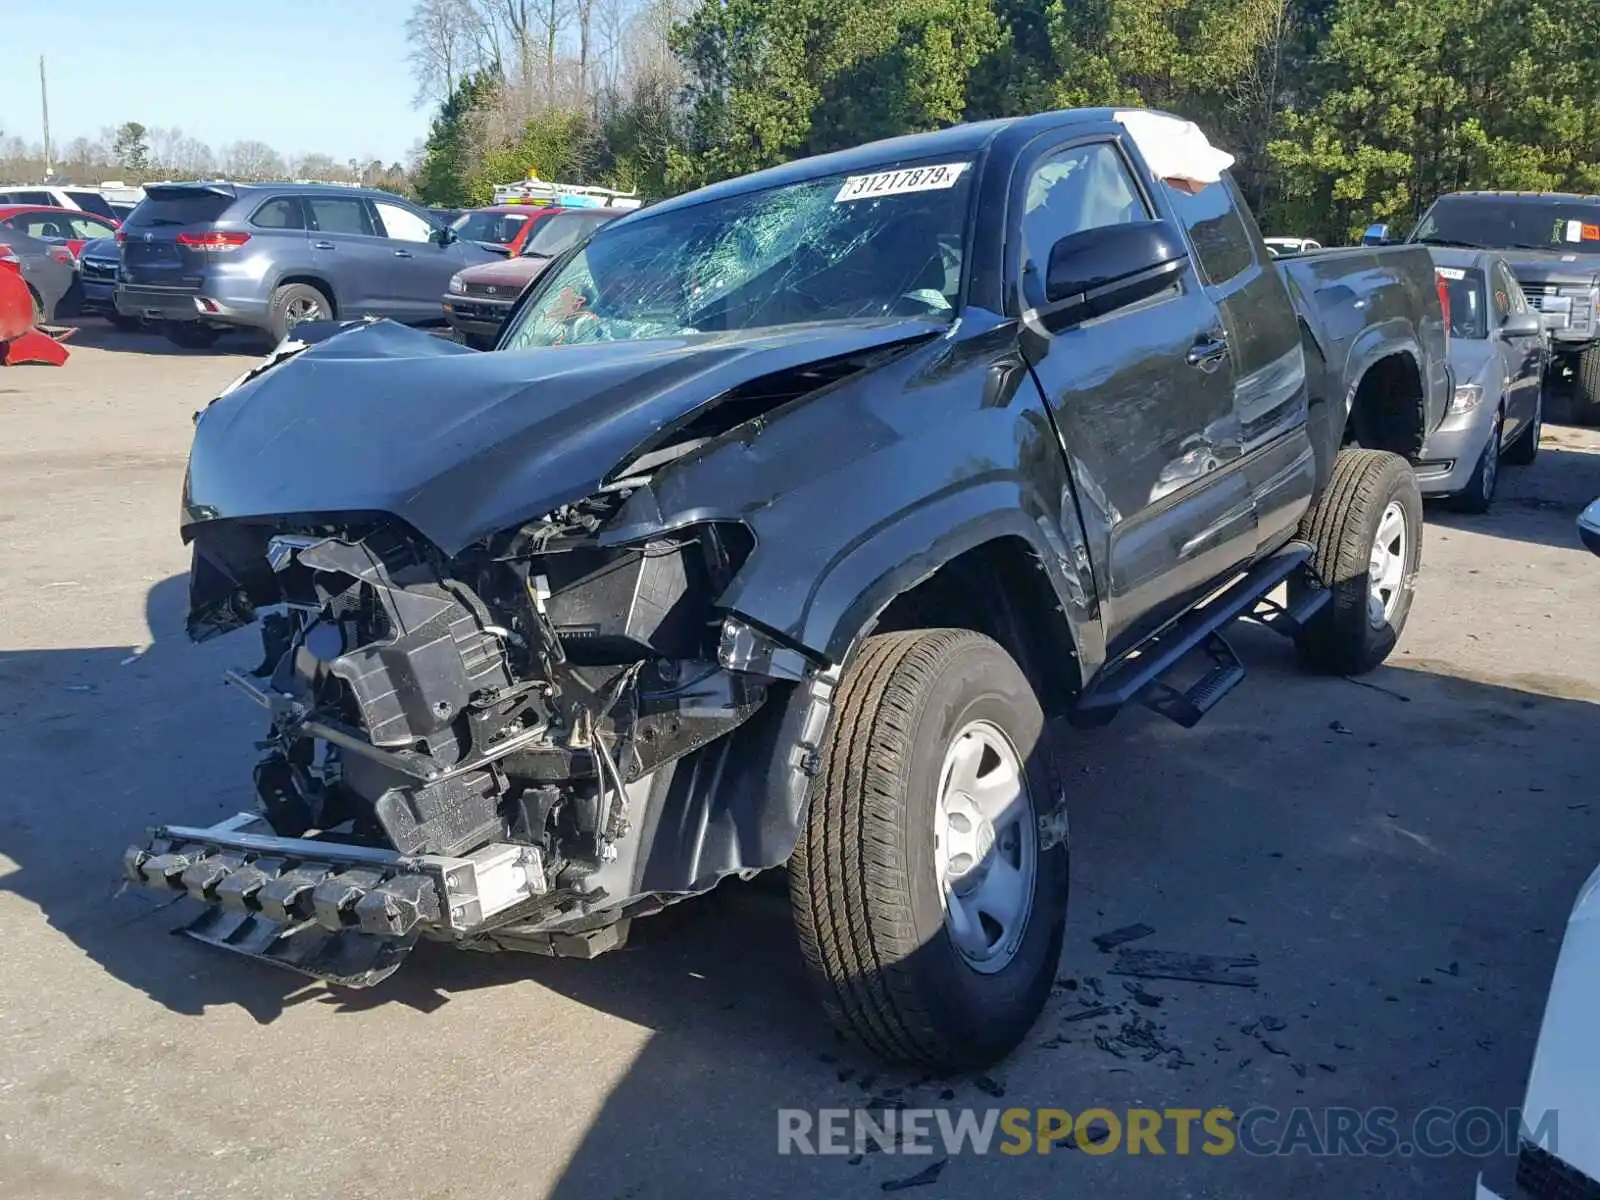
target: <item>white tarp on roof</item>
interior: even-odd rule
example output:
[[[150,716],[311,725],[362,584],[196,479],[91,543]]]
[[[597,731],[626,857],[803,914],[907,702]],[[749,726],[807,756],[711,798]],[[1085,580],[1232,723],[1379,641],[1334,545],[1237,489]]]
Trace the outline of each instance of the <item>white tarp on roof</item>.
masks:
[[[1159,113],[1139,110],[1124,110],[1115,113],[1115,118],[1128,132],[1155,178],[1166,180],[1180,180],[1200,185],[1218,182],[1222,173],[1234,163],[1234,156],[1213,146],[1204,133],[1195,123]]]

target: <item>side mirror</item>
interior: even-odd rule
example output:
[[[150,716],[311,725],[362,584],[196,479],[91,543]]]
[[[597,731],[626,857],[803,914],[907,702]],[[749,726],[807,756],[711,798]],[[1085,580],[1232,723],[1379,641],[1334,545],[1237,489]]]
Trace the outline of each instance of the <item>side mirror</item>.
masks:
[[[1544,332],[1543,320],[1539,312],[1530,311],[1526,312],[1514,312],[1509,315],[1499,329],[1499,336],[1504,339],[1538,336]]]
[[[1370,246],[1383,245],[1388,243],[1390,236],[1390,228],[1387,224],[1376,223],[1369,226],[1362,235],[1361,241],[1363,245]]]
[[[457,238],[453,230],[447,227],[440,227],[433,232],[432,239],[435,243],[441,247],[446,247],[455,242]]]
[[[1071,305],[1079,319],[1102,315],[1161,292],[1176,282],[1188,260],[1188,250],[1180,234],[1163,220],[1100,227],[1072,234],[1058,241],[1050,251],[1045,290],[1049,305]]]
[[[1593,554],[1600,556],[1600,499],[1596,499],[1583,510],[1578,519],[1578,527],[1581,539],[1585,547]]]

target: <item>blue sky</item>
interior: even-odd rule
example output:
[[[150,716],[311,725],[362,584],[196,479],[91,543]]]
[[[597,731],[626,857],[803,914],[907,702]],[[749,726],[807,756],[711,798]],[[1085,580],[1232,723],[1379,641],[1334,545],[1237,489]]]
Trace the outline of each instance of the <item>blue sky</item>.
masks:
[[[323,151],[341,162],[355,156],[402,162],[413,143],[427,132],[428,112],[411,107],[414,89],[406,59],[404,24],[412,5],[403,0],[2,0],[0,21],[0,131],[42,141],[37,59],[44,54],[48,71],[52,141],[59,145],[133,119],[149,127],[176,127],[218,149],[237,140],[261,140],[286,155]]]

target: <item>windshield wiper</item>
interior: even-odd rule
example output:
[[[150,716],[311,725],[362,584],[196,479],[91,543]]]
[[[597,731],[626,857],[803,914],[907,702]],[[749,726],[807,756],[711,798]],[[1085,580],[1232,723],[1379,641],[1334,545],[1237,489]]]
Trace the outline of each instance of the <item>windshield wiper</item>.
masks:
[[[1447,247],[1482,249],[1488,248],[1480,244],[1465,240],[1432,236],[1425,236],[1414,239],[1417,243]]]

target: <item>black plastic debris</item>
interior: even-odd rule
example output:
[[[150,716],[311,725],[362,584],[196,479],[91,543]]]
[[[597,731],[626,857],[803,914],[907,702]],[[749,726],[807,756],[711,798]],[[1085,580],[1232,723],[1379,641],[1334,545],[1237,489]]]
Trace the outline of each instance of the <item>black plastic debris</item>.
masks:
[[[1286,1057],[1290,1055],[1289,1051],[1277,1045],[1268,1039],[1262,1038],[1259,1043],[1270,1053],[1274,1055]]]
[[[1247,922],[1243,919],[1233,916],[1229,916],[1227,919],[1227,923],[1241,925],[1247,925]]]
[[[1460,965],[1458,961],[1452,961],[1447,968],[1435,968],[1442,973],[1454,977],[1460,976]]]
[[[1236,957],[1183,953],[1149,949],[1125,949],[1118,952],[1118,958],[1110,970],[1111,974],[1151,979],[1169,979],[1255,988],[1259,985],[1253,969],[1261,965],[1255,955]]]
[[[1093,1006],[1079,1011],[1068,1013],[1061,1018],[1065,1022],[1073,1022],[1100,1016],[1111,1012],[1111,1007],[1103,1004]]]
[[[1153,935],[1156,931],[1147,924],[1137,923],[1094,936],[1091,940],[1101,952],[1109,952],[1121,945]]]
[[[1103,998],[1104,992],[1101,984],[1097,977],[1084,977],[1083,984],[1097,996]]]
[[[1265,1015],[1260,1018],[1260,1026],[1270,1032],[1277,1032],[1286,1029],[1286,1022],[1275,1016]]]
[[[1147,991],[1138,983],[1129,982],[1124,984],[1125,989],[1136,1003],[1144,1007],[1159,1007],[1164,1000],[1160,995]]]
[[[899,1180],[884,1181],[880,1186],[884,1192],[894,1192],[932,1184],[936,1181],[947,1163],[948,1158],[940,1158],[912,1176]]]
[[[1307,1074],[1307,1069],[1302,1063],[1292,1063],[1292,1068],[1300,1078],[1306,1078]]]
[[[973,1080],[973,1085],[979,1090],[990,1096],[998,1098],[1005,1095],[1005,1089],[1003,1085],[991,1077],[984,1075],[980,1075]]]

